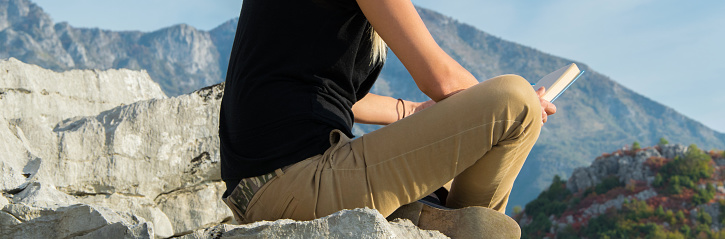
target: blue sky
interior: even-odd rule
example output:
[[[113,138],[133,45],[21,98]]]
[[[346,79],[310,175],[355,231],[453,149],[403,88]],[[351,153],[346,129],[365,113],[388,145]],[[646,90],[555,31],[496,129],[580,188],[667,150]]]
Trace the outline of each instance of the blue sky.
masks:
[[[720,132],[725,132],[725,75],[721,72],[725,67],[725,11],[725,1],[713,0],[691,1],[663,0],[598,0],[594,1],[568,0],[531,1],[518,0],[498,1],[471,0],[412,0],[416,5],[435,10],[501,38],[529,46],[551,54],[586,63],[597,71],[645,96],[670,107]],[[238,15],[241,7],[241,0],[137,0],[115,1],[81,0],[33,0],[39,5],[57,22],[66,21],[77,27],[97,27],[102,29],[151,31],[178,23],[186,23],[200,29],[209,30]]]

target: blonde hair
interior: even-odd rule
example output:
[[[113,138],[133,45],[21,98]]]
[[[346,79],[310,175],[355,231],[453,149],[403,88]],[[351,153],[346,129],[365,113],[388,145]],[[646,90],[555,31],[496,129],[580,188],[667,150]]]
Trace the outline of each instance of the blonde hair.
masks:
[[[369,29],[370,33],[370,37],[372,45],[371,58],[371,60],[370,65],[381,62],[385,62],[385,61],[387,54],[387,46],[385,42],[373,28],[371,24]]]

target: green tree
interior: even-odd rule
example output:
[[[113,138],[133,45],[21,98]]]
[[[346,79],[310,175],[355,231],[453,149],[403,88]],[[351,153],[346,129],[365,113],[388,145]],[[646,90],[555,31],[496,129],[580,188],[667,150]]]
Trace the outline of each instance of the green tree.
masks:
[[[690,238],[691,236],[691,228],[687,225],[683,225],[680,229],[680,231],[685,237]]]
[[[657,173],[655,177],[655,179],[653,183],[653,184],[655,187],[659,187],[663,185],[664,181],[664,180],[661,174],[659,173]]]
[[[665,220],[671,224],[672,225],[676,224],[676,222],[677,222],[673,211],[668,209],[665,216]]]
[[[685,219],[686,219],[684,214],[682,210],[679,210],[675,215],[678,221],[683,222],[684,224]]]
[[[669,144],[668,140],[667,140],[663,137],[662,136],[659,140],[658,144],[659,146],[663,146]]]
[[[641,149],[640,143],[636,141],[634,141],[631,148],[633,152],[634,151]]]
[[[655,211],[655,215],[659,217],[661,217],[665,216],[665,212],[663,207],[661,204],[660,207],[659,205]]]
[[[709,154],[701,150],[695,145],[693,143],[683,157],[676,157],[671,161],[662,166],[658,173],[662,179],[658,180],[656,175],[654,186],[668,185],[664,192],[667,194],[680,194],[683,186],[691,189],[695,189],[695,183],[701,179],[706,178],[711,178],[714,172],[714,168],[711,164],[712,160]]]
[[[514,205],[513,211],[514,209],[514,214],[520,214],[522,211],[522,207],[520,205],[516,205],[515,207]]]
[[[699,210],[697,214],[698,221],[703,224],[709,225],[712,224],[712,219],[711,215],[703,210]]]

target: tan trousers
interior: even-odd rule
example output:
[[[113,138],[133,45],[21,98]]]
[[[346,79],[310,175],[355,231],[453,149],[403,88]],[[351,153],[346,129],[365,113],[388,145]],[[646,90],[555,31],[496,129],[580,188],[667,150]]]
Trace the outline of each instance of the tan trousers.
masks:
[[[293,165],[264,185],[254,196],[250,202],[245,217],[247,222],[287,218],[299,220],[308,220],[326,216],[342,209],[367,207],[376,209],[386,217],[399,207],[423,198],[454,178],[447,202],[448,207],[482,206],[504,212],[513,183],[531,149],[538,138],[542,124],[539,100],[530,84],[519,76],[507,75],[493,78],[452,96],[423,111],[353,140],[338,131],[331,132],[331,147],[322,155],[315,156]]]

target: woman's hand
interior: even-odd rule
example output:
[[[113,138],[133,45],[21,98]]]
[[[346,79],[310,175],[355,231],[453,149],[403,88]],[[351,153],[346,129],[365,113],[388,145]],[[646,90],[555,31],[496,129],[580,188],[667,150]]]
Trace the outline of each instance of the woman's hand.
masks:
[[[551,115],[556,113],[556,106],[552,103],[542,98],[541,98],[547,90],[543,87],[540,87],[536,92],[539,98],[541,107],[542,117],[542,123],[546,123],[547,121],[548,115]]]
[[[427,100],[429,101],[421,102],[409,102],[413,104],[412,110],[406,115],[408,116],[421,111],[437,103],[433,100]],[[408,101],[405,101],[405,103],[408,103]]]

